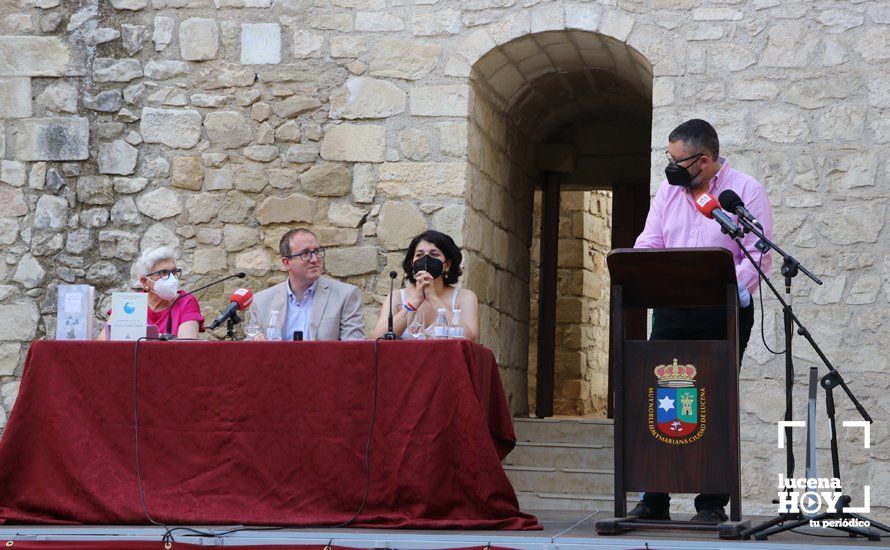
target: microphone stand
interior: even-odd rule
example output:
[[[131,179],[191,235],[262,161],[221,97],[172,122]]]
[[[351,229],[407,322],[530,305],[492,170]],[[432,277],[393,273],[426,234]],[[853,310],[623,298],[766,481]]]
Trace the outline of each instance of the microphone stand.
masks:
[[[392,306],[394,289],[394,281],[397,276],[396,271],[392,271],[388,274],[391,280],[390,283],[391,288],[390,292],[388,320],[388,330],[381,338],[385,340],[396,340],[396,336],[394,332],[393,309],[393,304]]]
[[[804,337],[830,372],[821,378],[821,385],[826,391],[826,407],[829,420],[833,476],[840,480],[840,472],[833,388],[840,385],[863,418],[869,423],[874,422],[848,387],[840,374],[824,354],[809,332],[793,312],[791,305],[791,279],[801,271],[818,284],[823,284],[821,280],[805,268],[794,258],[776,245],[748,220],[740,216],[739,220],[747,232],[753,233],[761,239],[754,246],[764,254],[772,248],[784,258],[782,273],[785,278],[786,301],[737,237],[732,237],[783,307],[785,332],[786,386],[786,404],[785,421],[791,421],[792,397],[794,371],[791,353],[792,328],[796,325],[798,334]],[[772,535],[806,525],[812,521],[856,519],[866,521],[884,531],[890,532],[890,528],[857,514],[835,511],[804,517],[803,513],[780,512],[778,516],[742,532],[741,537],[748,540],[753,534],[756,540],[765,540]],[[810,436],[808,443],[808,473],[815,473],[815,406],[809,407],[807,424]],[[882,536],[870,529],[850,526],[831,527],[846,532],[853,536],[862,536],[871,541],[879,541]],[[791,427],[787,425],[785,430],[788,478],[792,478],[794,467]],[[846,507],[852,499],[844,494],[835,505],[841,508]],[[817,368],[813,365],[810,374],[811,385],[816,382]],[[811,387],[810,394],[815,396],[815,388]]]
[[[217,284],[224,282],[233,278],[243,278],[247,275],[243,272],[240,272],[215,281],[191,291],[186,292],[177,296],[170,305],[171,315],[168,316],[167,327],[167,332],[159,336],[159,340],[163,341],[167,341],[176,339],[176,336],[172,334],[172,309],[175,304],[181,297],[199,292]]]

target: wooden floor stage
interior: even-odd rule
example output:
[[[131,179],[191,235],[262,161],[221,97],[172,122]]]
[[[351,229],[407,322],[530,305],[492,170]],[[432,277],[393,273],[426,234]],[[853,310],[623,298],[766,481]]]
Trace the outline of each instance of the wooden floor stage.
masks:
[[[493,546],[526,550],[557,550],[589,548],[672,550],[767,549],[771,550],[831,547],[837,550],[863,547],[890,548],[890,538],[886,537],[879,543],[850,538],[837,531],[807,528],[801,531],[823,536],[810,536],[800,533],[785,533],[772,537],[768,541],[720,540],[716,535],[676,532],[669,533],[633,532],[615,536],[597,536],[594,522],[611,516],[605,512],[545,511],[530,511],[538,517],[545,529],[537,532],[343,529],[286,529],[270,531],[245,531],[225,536],[223,540],[180,533],[174,533],[175,541],[209,546],[226,546],[324,544],[356,548],[392,548],[425,550]],[[82,541],[161,540],[165,530],[156,527],[110,526],[64,526],[46,527],[24,526],[0,526],[0,546],[7,541],[63,540]],[[766,518],[749,517],[753,526]],[[223,526],[198,529],[224,531]]]

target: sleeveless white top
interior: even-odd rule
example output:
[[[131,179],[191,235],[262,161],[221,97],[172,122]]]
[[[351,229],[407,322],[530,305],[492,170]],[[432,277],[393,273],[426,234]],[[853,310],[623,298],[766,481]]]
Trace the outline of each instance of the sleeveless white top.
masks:
[[[451,309],[452,314],[456,306],[457,299],[459,292],[460,288],[455,286],[451,302]],[[407,295],[406,291],[403,287],[400,292],[401,303],[403,307],[407,305]],[[406,328],[400,336],[400,339],[410,339],[411,337],[408,333],[408,329],[406,325]]]

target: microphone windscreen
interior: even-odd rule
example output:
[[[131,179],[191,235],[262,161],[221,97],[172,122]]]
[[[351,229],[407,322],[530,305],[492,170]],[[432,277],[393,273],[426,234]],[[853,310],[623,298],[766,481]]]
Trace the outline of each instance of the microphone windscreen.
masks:
[[[704,215],[709,218],[713,219],[713,212],[716,208],[720,208],[720,203],[711,195],[706,193],[702,195],[695,201],[697,209]]]
[[[719,202],[723,210],[730,212],[734,212],[738,206],[744,206],[744,203],[737,193],[729,189],[728,189],[721,192],[719,196]]]
[[[240,278],[244,278],[246,277],[246,273],[244,272],[239,272],[235,274],[235,277]]]
[[[397,277],[398,275],[396,271],[392,271],[389,273],[389,277],[392,279],[398,278]]]
[[[239,288],[233,292],[230,298],[230,303],[237,303],[239,311],[247,308],[252,304],[253,294],[251,290],[246,288]]]

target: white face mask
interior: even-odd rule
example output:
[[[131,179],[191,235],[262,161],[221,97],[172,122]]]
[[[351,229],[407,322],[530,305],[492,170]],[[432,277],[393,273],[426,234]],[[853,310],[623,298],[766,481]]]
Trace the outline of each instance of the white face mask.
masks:
[[[151,291],[153,292],[159,297],[164,300],[172,300],[178,295],[179,285],[179,279],[171,274],[165,279],[160,279],[154,282]]]

